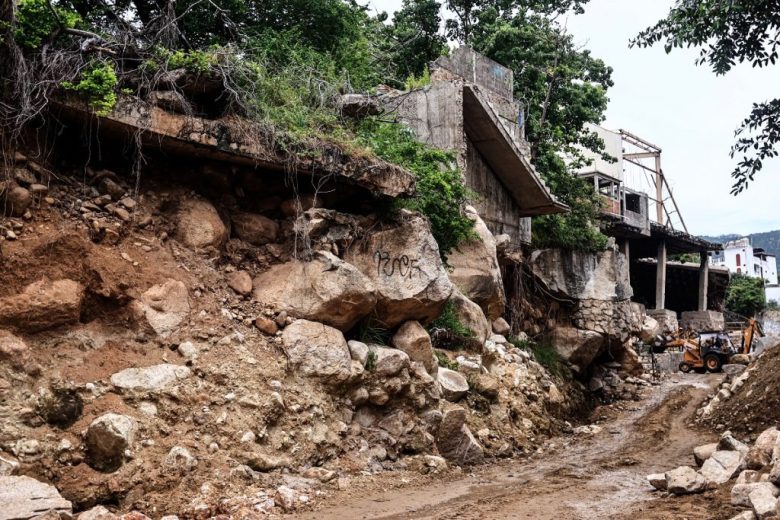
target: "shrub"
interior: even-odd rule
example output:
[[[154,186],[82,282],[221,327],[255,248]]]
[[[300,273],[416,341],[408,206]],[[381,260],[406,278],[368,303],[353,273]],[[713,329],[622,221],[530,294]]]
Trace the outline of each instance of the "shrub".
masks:
[[[418,141],[411,130],[405,126],[367,118],[358,128],[359,141],[379,157],[407,169],[414,174],[416,181],[416,193],[412,198],[398,202],[404,207],[420,212],[428,218],[432,233],[438,244],[442,258],[446,262],[447,255],[461,243],[475,237],[474,222],[464,214],[463,208],[472,194],[465,185],[459,169],[453,166],[454,158],[451,154],[428,146]]]
[[[116,89],[118,82],[115,70],[112,64],[108,62],[94,62],[81,71],[79,83],[63,82],[59,85],[65,89],[79,92],[84,94],[88,97],[90,105],[98,115],[106,115],[112,110],[116,103],[117,99]]]
[[[433,321],[430,326],[431,329],[435,328],[444,329],[449,331],[456,335],[461,336],[466,338],[470,338],[474,336],[473,332],[460,322],[454,305],[451,301],[447,301],[440,316]]]
[[[431,83],[430,71],[427,66],[423,71],[419,78],[413,74],[409,76],[406,80],[405,85],[405,89],[409,91],[425,87]]]
[[[766,305],[764,282],[763,278],[752,278],[743,274],[736,274],[731,280],[727,291],[725,304],[727,309],[733,312],[749,317],[764,309]]]
[[[559,376],[564,376],[566,372],[565,366],[555,348],[549,342],[533,343],[531,349],[537,362],[549,371],[551,374]]]
[[[433,351],[439,365],[445,368],[452,370],[457,371],[458,367],[457,362],[451,361],[444,352],[437,351]]]

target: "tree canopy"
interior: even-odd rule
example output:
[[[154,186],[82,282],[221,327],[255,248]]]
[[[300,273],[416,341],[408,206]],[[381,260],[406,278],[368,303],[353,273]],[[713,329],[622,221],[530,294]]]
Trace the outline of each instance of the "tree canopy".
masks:
[[[766,307],[766,300],[764,282],[763,278],[753,278],[743,274],[736,274],[732,279],[727,290],[726,299],[726,308],[741,315],[751,317]]]
[[[608,102],[607,91],[613,84],[611,77],[612,69],[575,43],[574,39],[557,20],[557,15],[570,10],[581,12],[586,1],[558,1],[502,2],[484,2],[473,9],[471,27],[456,28],[450,23],[452,35],[469,33],[469,42],[476,50],[514,70],[515,96],[524,103],[526,135],[532,147],[532,160],[554,194],[573,209],[569,214],[540,217],[534,220],[534,236],[536,245],[598,250],[604,247],[606,239],[594,224],[598,219],[600,200],[589,184],[572,174],[572,168],[584,162],[583,149],[603,154],[603,141],[586,127],[587,123],[598,124],[603,121]],[[563,154],[569,158],[569,162],[564,161]]]
[[[448,52],[447,37],[470,46],[514,70],[516,96],[524,104],[526,133],[532,148],[532,160],[556,197],[573,208],[570,214],[538,218],[535,223],[537,245],[585,249],[602,249],[607,240],[596,228],[600,200],[589,185],[571,173],[572,161],[564,162],[563,155],[571,157],[575,165],[583,160],[582,149],[602,152],[603,144],[585,125],[601,123],[607,103],[607,89],[612,86],[611,69],[577,44],[558,20],[565,13],[582,13],[588,0],[406,0],[391,19],[384,12],[377,15],[355,0],[116,0],[18,0],[15,18],[6,9],[0,31],[4,36],[0,52],[14,55],[2,65],[9,67],[4,95],[23,102],[0,104],[0,119],[18,124],[40,113],[52,90],[63,89],[85,94],[98,112],[111,110],[120,89],[140,94],[151,90],[173,68],[183,68],[199,73],[217,70],[225,78],[227,107],[264,121],[292,135],[326,135],[332,140],[355,131],[345,128],[333,106],[334,95],[346,91],[369,91],[383,83],[397,88],[420,84],[416,77],[426,77],[428,63]],[[444,23],[442,7],[453,15]]]
[[[778,46],[780,42],[780,4],[775,0],[750,0],[735,2],[717,2],[709,0],[691,0],[683,2],[677,2],[666,17],[640,33],[630,44],[645,48],[662,42],[667,53],[676,48],[695,47],[701,49],[695,63],[699,65],[709,65],[716,75],[726,74],[739,63],[749,63],[754,67],[774,66],[778,58]],[[767,160],[778,156],[777,146],[780,141],[780,98],[755,103],[750,113],[736,130],[737,139],[730,152],[732,157],[741,157],[731,175],[735,180],[731,192],[736,195],[744,191]]]

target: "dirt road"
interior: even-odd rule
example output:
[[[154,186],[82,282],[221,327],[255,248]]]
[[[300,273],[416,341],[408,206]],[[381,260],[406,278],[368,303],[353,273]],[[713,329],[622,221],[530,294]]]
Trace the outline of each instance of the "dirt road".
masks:
[[[696,410],[703,399],[723,378],[717,375],[678,376],[664,383],[652,396],[604,422],[602,431],[590,437],[567,437],[554,440],[559,448],[527,459],[503,462],[479,468],[472,474],[416,488],[409,487],[390,490],[375,489],[357,493],[343,492],[327,499],[318,511],[298,516],[303,519],[332,520],[361,519],[533,519],[537,520],[600,519],[706,519],[729,518],[733,513],[723,492],[716,490],[693,497],[667,497],[652,490],[645,480],[646,474],[665,471],[683,464],[693,464],[692,447],[714,440],[714,435],[690,426]]]

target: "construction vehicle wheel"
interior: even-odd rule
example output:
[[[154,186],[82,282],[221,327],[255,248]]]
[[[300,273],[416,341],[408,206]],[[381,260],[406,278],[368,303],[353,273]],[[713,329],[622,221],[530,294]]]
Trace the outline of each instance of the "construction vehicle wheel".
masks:
[[[687,373],[691,372],[692,366],[685,362],[681,362],[678,367],[680,372]]]
[[[714,354],[709,355],[705,356],[704,361],[706,367],[708,371],[713,372],[720,372],[722,365],[722,361],[720,357]]]

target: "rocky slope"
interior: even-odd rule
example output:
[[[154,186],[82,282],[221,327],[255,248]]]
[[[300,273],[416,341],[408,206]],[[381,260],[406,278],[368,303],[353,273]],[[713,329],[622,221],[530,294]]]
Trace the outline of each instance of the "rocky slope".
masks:
[[[587,409],[585,388],[578,382],[550,372],[534,360],[534,353],[508,343],[506,322],[489,323],[503,304],[497,260],[470,273],[447,273],[424,218],[410,213],[388,221],[369,211],[321,208],[313,196],[237,199],[252,188],[244,170],[209,171],[210,184],[178,174],[144,176],[137,191],[128,173],[88,169],[86,177],[65,164],[42,164],[18,154],[7,182],[0,287],[0,495],[11,492],[20,509],[13,518],[31,518],[40,513],[32,499],[46,494],[63,514],[104,505],[119,514],[134,511],[156,518],[169,514],[202,519],[223,513],[237,517],[304,509],[330,488],[348,485],[349,477],[387,471],[435,473],[493,458],[532,452],[545,435],[570,427],[566,420]],[[435,351],[425,326],[450,300],[478,340],[467,352]],[[365,332],[378,324],[391,332],[384,345]],[[477,247],[495,258],[495,243],[484,232]]]

